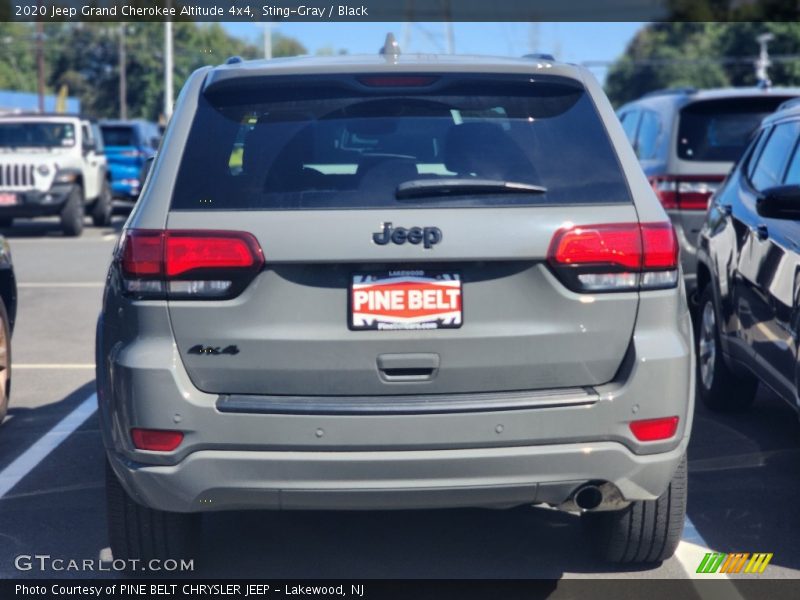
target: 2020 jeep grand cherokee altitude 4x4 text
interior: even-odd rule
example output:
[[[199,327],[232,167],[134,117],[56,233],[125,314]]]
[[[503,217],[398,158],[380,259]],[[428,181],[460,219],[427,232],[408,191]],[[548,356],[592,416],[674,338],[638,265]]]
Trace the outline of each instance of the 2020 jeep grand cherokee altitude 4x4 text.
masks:
[[[112,551],[117,558],[188,553],[198,514],[211,509],[385,509],[546,504],[583,512],[601,555],[622,562],[655,562],[672,555],[681,534],[685,508],[685,455],[694,407],[692,335],[674,233],[600,86],[582,69],[545,60],[386,56],[234,63],[195,72],[185,86],[142,195],[125,228],[111,266],[97,338],[97,377],[104,438],[110,465],[107,484]]]

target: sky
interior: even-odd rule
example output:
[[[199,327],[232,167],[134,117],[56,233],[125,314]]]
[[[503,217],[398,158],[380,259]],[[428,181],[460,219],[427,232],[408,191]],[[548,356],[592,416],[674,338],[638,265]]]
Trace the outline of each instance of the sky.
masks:
[[[586,61],[613,61],[622,54],[628,42],[644,23],[630,22],[605,23],[585,22],[560,22],[551,23],[452,23],[455,52],[462,54],[478,54],[508,56],[519,56],[532,51],[551,53],[559,60],[578,63]],[[273,32],[296,38],[313,54],[321,49],[330,48],[335,51],[345,49],[352,54],[377,52],[384,40],[387,32],[394,32],[402,51],[427,53],[446,52],[445,23],[367,23],[363,22],[313,23],[273,23]],[[223,25],[232,34],[261,45],[263,24],[229,22]],[[605,75],[605,67],[592,67],[592,71],[602,81]],[[409,47],[402,47],[407,38]]]

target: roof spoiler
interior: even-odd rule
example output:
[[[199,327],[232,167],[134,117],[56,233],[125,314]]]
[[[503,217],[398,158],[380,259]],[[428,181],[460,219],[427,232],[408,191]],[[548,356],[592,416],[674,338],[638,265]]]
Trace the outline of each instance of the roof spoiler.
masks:
[[[548,53],[529,53],[522,56],[522,58],[526,59],[535,60],[545,60],[555,62],[555,58],[552,54]]]

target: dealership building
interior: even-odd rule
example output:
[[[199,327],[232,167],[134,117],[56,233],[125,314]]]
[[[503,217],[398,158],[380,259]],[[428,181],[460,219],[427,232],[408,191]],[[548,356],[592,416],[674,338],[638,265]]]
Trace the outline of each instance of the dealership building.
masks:
[[[0,90],[0,114],[5,114],[17,112],[38,112],[39,108],[39,99],[38,94],[34,93]],[[75,114],[80,112],[80,99],[73,97],[67,97],[65,105],[66,109],[65,112]],[[55,112],[58,99],[58,95],[45,95],[44,100],[44,104],[45,112]]]

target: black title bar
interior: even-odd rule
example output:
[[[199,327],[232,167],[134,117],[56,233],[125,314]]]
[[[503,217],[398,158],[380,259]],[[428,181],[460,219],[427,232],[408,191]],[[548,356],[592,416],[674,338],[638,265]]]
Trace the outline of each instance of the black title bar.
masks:
[[[425,22],[446,21],[460,22],[623,21],[796,21],[800,15],[800,3],[790,0],[502,0],[312,0],[297,2],[258,0],[0,0],[0,21],[55,21],[62,22],[101,21],[109,22],[181,20],[208,21],[280,22],[395,21]]]

